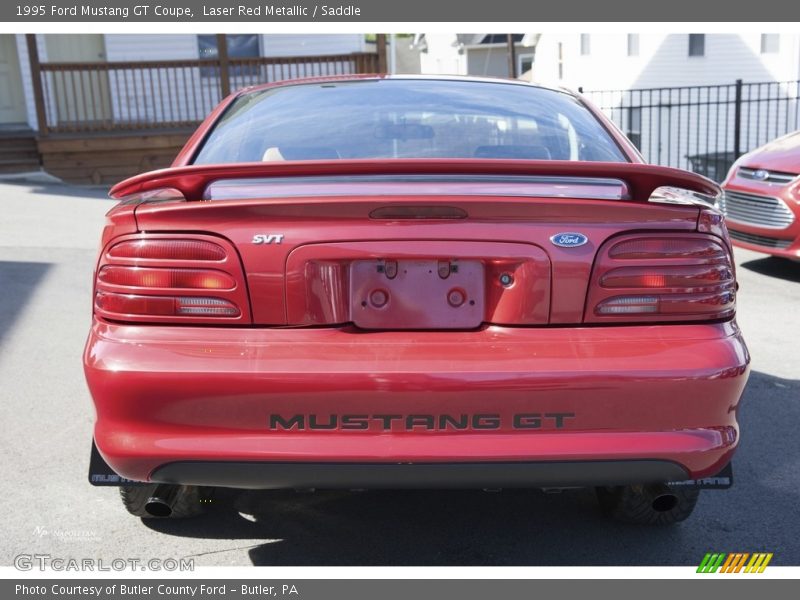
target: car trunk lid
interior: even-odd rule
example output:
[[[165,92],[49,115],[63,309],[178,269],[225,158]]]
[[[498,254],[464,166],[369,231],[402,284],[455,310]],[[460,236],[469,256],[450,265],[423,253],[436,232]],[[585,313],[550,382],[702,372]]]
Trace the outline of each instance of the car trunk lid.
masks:
[[[695,231],[700,208],[693,205],[646,202],[656,188],[675,185],[702,194],[716,194],[716,185],[700,176],[672,169],[623,163],[569,163],[554,161],[408,161],[347,161],[175,168],[134,177],[111,190],[117,196],[171,189],[183,196],[184,202],[161,198],[136,206],[138,229],[147,232],[203,232],[225,237],[237,249],[243,265],[255,325],[314,326],[353,323],[365,329],[464,329],[488,324],[523,325],[578,323],[582,320],[591,270],[598,248],[610,237],[632,231]]]

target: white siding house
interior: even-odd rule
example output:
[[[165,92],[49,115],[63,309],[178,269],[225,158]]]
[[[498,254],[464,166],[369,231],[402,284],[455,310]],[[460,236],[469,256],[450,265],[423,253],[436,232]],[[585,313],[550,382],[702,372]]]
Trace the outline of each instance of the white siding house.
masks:
[[[156,113],[170,111],[175,120],[193,121],[203,117],[219,99],[219,90],[211,90],[211,80],[196,69],[191,73],[148,73],[146,80],[142,74],[127,72],[120,74],[110,71],[85,75],[77,80],[78,92],[73,91],[74,81],[64,74],[56,73],[49,78],[50,88],[43,91],[48,114],[56,114],[69,120],[71,116],[87,119],[110,119],[116,122],[123,122],[145,112]],[[189,34],[103,34],[85,35],[59,34],[37,34],[36,41],[40,62],[77,62],[81,63],[191,60],[204,59],[202,38],[206,38],[206,52],[209,44],[215,44],[214,36],[201,36]],[[231,58],[246,57],[289,57],[345,55],[370,51],[370,47],[363,34],[326,34],[316,35],[282,34],[273,35],[258,34],[250,36],[229,36],[229,51]],[[33,130],[37,129],[36,109],[26,39],[24,34],[4,34],[0,51],[0,76],[7,93],[0,97],[0,128],[27,126]],[[142,83],[148,83],[150,91],[159,91],[171,84],[178,100],[173,107],[160,107],[153,104],[151,97],[157,95],[143,91]],[[249,38],[243,46],[248,53],[237,56],[231,50],[231,38]],[[201,89],[196,101],[183,91],[191,85]],[[237,73],[232,73],[232,88],[238,84]],[[290,76],[303,67],[293,66],[289,71]],[[19,104],[15,106],[2,106],[2,102]],[[72,92],[72,97],[65,99],[66,92]],[[351,68],[343,63],[341,69]],[[307,74],[315,74],[312,67]]]
[[[516,46],[518,69],[521,77],[545,84],[590,90],[602,90],[725,84],[741,79],[748,82],[800,80],[800,34],[695,34],[525,34]],[[417,34],[416,43],[422,47],[421,62],[422,73],[507,77],[507,45],[501,42],[487,43],[480,38],[498,34]],[[694,38],[693,55],[690,55],[690,37]]]
[[[414,44],[421,48],[420,58],[421,74],[444,74],[463,75],[467,74],[466,57],[456,35],[452,34],[418,34]]]
[[[139,34],[105,34],[104,38],[106,59],[110,61],[136,61],[194,59],[199,58],[198,41],[197,35],[185,34],[155,34],[151,35]]]
[[[690,34],[544,34],[540,35],[534,49],[535,57],[530,77],[538,82],[588,90],[602,90],[730,84],[740,78],[746,82],[788,81],[800,79],[800,34],[701,34],[702,40]],[[694,37],[694,45],[690,54],[690,37]]]
[[[347,54],[355,52],[364,52],[368,50],[368,44],[363,34],[325,34],[311,35],[289,34],[272,34],[261,36],[261,56],[307,56],[316,55]]]
[[[509,77],[509,71],[507,34],[426,34],[416,34],[414,45],[420,50],[421,73],[428,74],[466,75],[488,77]],[[518,74],[529,70],[533,60],[533,52],[523,44],[523,34],[514,34],[517,63],[516,70]]]
[[[187,34],[105,34],[106,59],[110,61],[169,60],[178,59],[198,59],[200,55],[197,35]],[[366,51],[368,45],[363,34],[328,34],[312,35],[290,34],[260,34],[259,39],[260,56],[268,56],[272,57],[341,54]]]
[[[575,34],[526,33],[516,47],[517,69],[523,79],[554,86],[578,90],[605,111],[636,144],[649,162],[697,170],[719,180],[736,156],[800,126],[800,34],[775,34],[755,32],[744,34]],[[508,48],[500,42],[498,34],[461,35],[417,34],[417,42],[424,47],[421,56],[422,72],[508,77]]]
[[[587,97],[611,117],[640,149],[648,162],[695,170],[720,181],[736,157],[800,126],[800,34],[753,33],[745,34],[682,34],[642,35],[582,34],[560,35],[541,34],[535,47],[535,59],[531,71],[523,77],[537,82],[582,90]]]
[[[17,114],[21,114],[24,112],[25,119],[21,124],[35,130],[37,121],[30,66],[27,46],[24,35],[20,34],[16,34],[14,38],[17,56],[7,58],[18,62],[20,78],[17,82],[9,82],[9,85],[19,85],[22,90],[22,97],[24,100],[24,111],[19,111]],[[39,50],[40,56],[45,52],[44,43],[42,39],[37,39],[37,45]],[[19,122],[0,121],[0,126],[20,124]]]

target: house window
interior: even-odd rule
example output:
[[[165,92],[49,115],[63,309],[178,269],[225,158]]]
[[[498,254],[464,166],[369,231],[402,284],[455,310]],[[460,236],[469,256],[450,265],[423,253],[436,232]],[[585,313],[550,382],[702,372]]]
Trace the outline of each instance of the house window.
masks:
[[[641,108],[637,107],[629,107],[628,112],[627,129],[626,134],[629,139],[637,148],[641,150]]]
[[[518,71],[517,69],[518,75],[522,75],[528,72],[533,68],[534,56],[533,54],[523,54],[518,56]]]
[[[779,34],[761,34],[761,54],[769,54],[778,53],[780,45],[780,38]]]
[[[627,34],[627,56],[639,56],[639,34]]]
[[[580,39],[580,53],[585,56],[590,54],[591,49],[590,46],[590,34],[581,34]]]
[[[255,34],[226,35],[228,55],[229,59],[248,58],[260,57],[259,40],[259,36]],[[218,59],[217,35],[198,35],[198,49],[200,59]],[[216,77],[216,67],[201,67],[201,75],[205,77]],[[244,67],[240,66],[233,66],[230,73],[235,76]]]
[[[691,57],[701,57],[705,55],[705,34],[689,34],[689,46],[688,55]]]

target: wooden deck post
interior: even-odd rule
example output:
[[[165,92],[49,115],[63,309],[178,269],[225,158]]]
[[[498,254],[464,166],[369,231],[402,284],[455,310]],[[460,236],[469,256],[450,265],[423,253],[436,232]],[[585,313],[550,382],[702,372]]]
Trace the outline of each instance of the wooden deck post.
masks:
[[[387,38],[386,34],[376,34],[376,48],[378,56],[378,72],[382,74],[387,73]]]
[[[508,62],[508,66],[509,78],[515,79],[517,76],[517,69],[516,50],[515,45],[514,38],[513,34],[507,34]]]
[[[36,34],[26,34],[26,41],[32,80],[32,85],[37,119],[38,135],[43,136],[48,135],[48,129],[40,65]]]
[[[227,39],[226,34],[217,34],[216,36],[218,56],[220,71],[220,87],[222,99],[226,97],[231,93],[231,88]]]

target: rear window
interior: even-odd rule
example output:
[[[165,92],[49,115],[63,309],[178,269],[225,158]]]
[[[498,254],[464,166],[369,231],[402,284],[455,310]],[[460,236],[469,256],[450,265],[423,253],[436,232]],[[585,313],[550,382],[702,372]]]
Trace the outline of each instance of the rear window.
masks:
[[[195,159],[195,164],[274,161],[405,158],[473,158],[625,162],[626,158],[611,136],[591,113],[570,95],[548,89],[512,84],[438,80],[399,80],[386,79],[293,85],[244,94],[233,103],[213,128]]]

